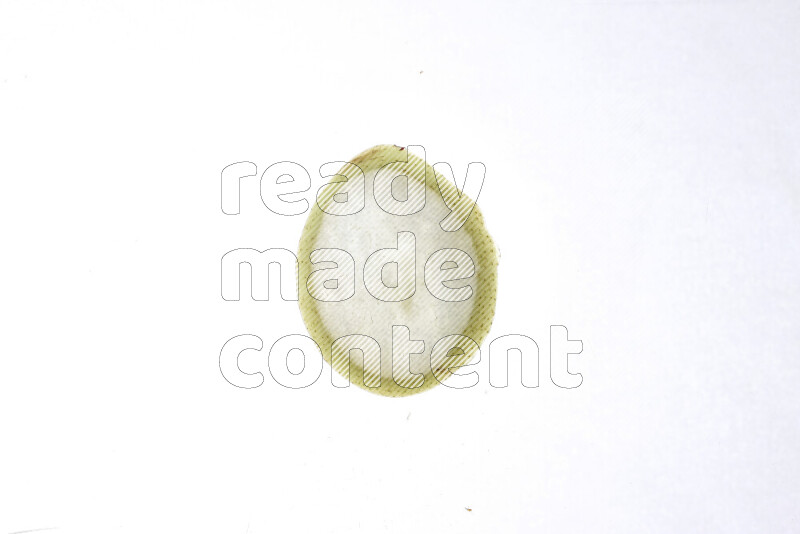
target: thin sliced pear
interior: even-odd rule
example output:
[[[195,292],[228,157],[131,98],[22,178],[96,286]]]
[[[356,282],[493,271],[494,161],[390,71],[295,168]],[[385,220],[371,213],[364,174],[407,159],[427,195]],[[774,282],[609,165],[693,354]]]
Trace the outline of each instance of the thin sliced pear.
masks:
[[[495,311],[498,255],[478,207],[422,159],[395,145],[379,145],[361,153],[348,163],[321,188],[304,227],[298,250],[299,303],[303,321],[328,363],[347,381],[371,392],[390,397],[407,396],[425,391],[447,381],[458,367],[470,363],[489,331]],[[462,226],[453,232],[455,218],[451,213],[461,216]]]

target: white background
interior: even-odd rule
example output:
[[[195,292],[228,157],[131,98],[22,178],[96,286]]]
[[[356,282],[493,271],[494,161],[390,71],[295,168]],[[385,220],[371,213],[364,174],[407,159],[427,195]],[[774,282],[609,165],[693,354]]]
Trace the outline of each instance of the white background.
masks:
[[[2,258],[0,401],[0,533],[54,527],[63,532],[772,532],[800,531],[799,277],[800,257],[800,8],[790,1],[630,1],[474,3],[116,2],[3,2],[0,8],[0,143]],[[243,181],[241,216],[225,216],[220,209],[220,170],[232,162],[250,160],[262,170],[282,159],[302,163],[313,175],[324,162],[347,159],[376,143],[421,144],[431,162],[448,161],[461,176],[470,160],[486,163],[487,178],[479,203],[502,254],[497,312],[490,339],[515,332],[533,337],[547,356],[549,324],[564,324],[585,349],[571,364],[585,379],[577,390],[554,387],[543,356],[539,388],[490,388],[483,354],[480,386],[461,392],[442,387],[405,400],[381,398],[358,389],[335,390],[326,379],[303,391],[286,390],[270,379],[253,391],[237,389],[224,380],[217,365],[222,344],[236,334],[257,334],[267,347],[282,334],[306,333],[295,302],[224,302],[220,296],[220,257],[238,247],[296,249],[305,216],[279,218],[260,203],[257,178]]]

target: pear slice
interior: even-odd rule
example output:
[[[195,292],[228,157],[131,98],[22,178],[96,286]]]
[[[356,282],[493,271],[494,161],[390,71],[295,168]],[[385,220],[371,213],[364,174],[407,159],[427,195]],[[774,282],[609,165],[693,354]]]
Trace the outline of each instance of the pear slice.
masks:
[[[458,367],[470,363],[489,331],[495,310],[498,254],[477,206],[423,159],[402,147],[381,144],[363,152],[342,167],[318,193],[302,233],[298,251],[299,305],[304,323],[328,363],[341,375],[337,385],[351,383],[376,394],[397,397],[419,393],[447,381]],[[463,385],[464,377],[449,380]]]

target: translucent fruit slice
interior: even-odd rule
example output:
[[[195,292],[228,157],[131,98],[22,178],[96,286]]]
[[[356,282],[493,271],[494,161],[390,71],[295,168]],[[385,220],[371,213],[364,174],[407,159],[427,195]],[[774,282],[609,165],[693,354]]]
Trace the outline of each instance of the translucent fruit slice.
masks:
[[[331,181],[320,189],[305,226],[298,250],[299,304],[304,323],[328,363],[342,376],[337,385],[353,384],[380,395],[396,397],[419,393],[442,383],[464,383],[450,376],[473,359],[490,328],[495,308],[497,281],[497,252],[477,206],[448,179],[439,174],[420,156],[396,145],[379,145],[363,152],[337,171],[324,169],[331,174]]]

